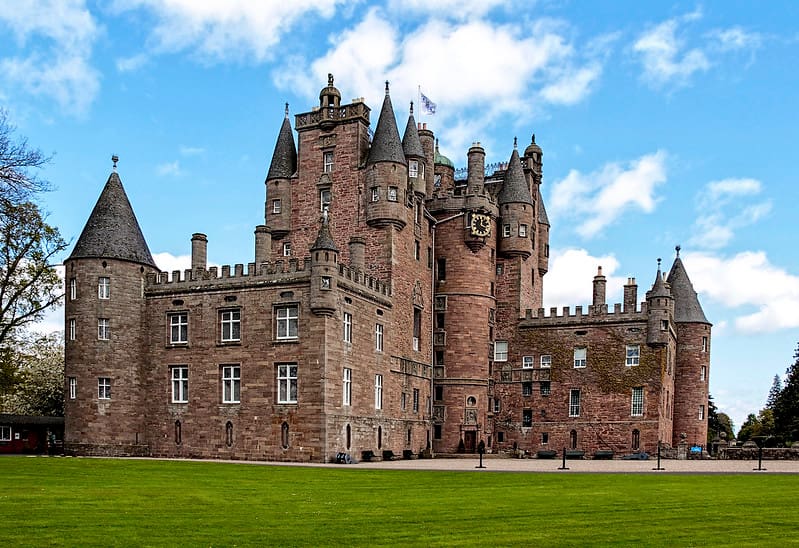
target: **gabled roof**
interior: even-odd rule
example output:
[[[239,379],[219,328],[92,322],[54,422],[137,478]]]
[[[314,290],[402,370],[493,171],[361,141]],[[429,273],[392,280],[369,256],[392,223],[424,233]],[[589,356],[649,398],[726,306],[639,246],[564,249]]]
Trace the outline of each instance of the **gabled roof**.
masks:
[[[281,126],[266,180],[278,178],[289,178],[297,171],[297,154],[292,131],[288,116],[288,104],[286,107],[286,115]]]
[[[386,83],[386,92],[367,160],[367,165],[384,161],[393,161],[407,166],[402,146],[390,97],[388,87],[388,83]]]
[[[674,297],[674,314],[675,322],[680,323],[710,323],[706,318],[698,299],[697,294],[694,289],[679,255],[678,255],[673,264],[666,281],[670,284],[672,296]]]
[[[502,188],[498,195],[498,204],[515,203],[524,203],[532,205],[532,199],[523,170],[517,148],[514,148],[508,166],[505,176]]]
[[[406,127],[402,140],[402,145],[403,151],[406,157],[417,157],[424,158],[425,154],[419,137],[417,127],[413,113],[413,103],[411,103],[408,121]]]
[[[157,268],[151,254],[117,172],[112,172],[71,254],[69,259],[86,258],[105,258],[125,260]]]

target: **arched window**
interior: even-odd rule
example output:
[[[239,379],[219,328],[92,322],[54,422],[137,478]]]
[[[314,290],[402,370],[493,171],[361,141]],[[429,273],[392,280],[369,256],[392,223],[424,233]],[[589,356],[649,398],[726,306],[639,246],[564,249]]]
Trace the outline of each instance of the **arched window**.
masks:
[[[577,449],[577,431],[575,430],[571,430],[570,435],[570,448],[573,449]]]
[[[174,430],[174,437],[176,445],[180,445],[182,442],[182,427],[180,419],[175,421]]]
[[[378,449],[382,449],[382,427],[380,426],[378,427],[377,436],[377,443]]]
[[[281,428],[281,445],[283,449],[287,449],[289,446],[289,426],[287,422],[283,422]]]
[[[640,449],[640,433],[638,429],[634,429],[632,433],[632,443],[631,441],[632,450],[636,451]]]
[[[233,425],[231,421],[227,421],[225,429],[226,431],[226,437],[225,435],[226,443],[227,447],[232,447],[233,443]]]
[[[469,396],[467,399],[467,406],[472,407],[476,406],[476,398],[473,396]]]
[[[346,449],[349,450],[351,449],[351,427],[348,423],[346,426]]]

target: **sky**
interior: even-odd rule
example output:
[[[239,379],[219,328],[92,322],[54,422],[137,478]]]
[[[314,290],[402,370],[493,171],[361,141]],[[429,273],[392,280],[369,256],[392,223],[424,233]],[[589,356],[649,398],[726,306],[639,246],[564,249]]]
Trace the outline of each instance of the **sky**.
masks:
[[[40,174],[56,187],[41,199],[50,221],[74,244],[111,170],[111,155],[119,155],[119,173],[156,262],[164,270],[188,267],[192,232],[207,233],[209,261],[217,265],[252,261],[254,226],[263,223],[264,182],[287,101],[292,115],[312,110],[331,72],[345,102],[361,96],[377,114],[388,79],[400,129],[420,91],[438,105],[434,116],[415,113],[440,139],[441,152],[462,168],[470,144],[481,141],[490,163],[508,161],[516,136],[523,150],[534,132],[544,154],[543,195],[552,225],[550,270],[544,281],[545,307],[591,304],[591,280],[600,264],[608,280],[608,302],[620,302],[624,280],[636,276],[640,301],[655,278],[658,257],[670,268],[677,246],[713,329],[710,391],[720,411],[730,414],[737,430],[747,415],[763,407],[774,374],[784,374],[799,340],[799,258],[795,246],[798,194],[796,159],[799,75],[799,2],[607,2],[460,0],[384,0],[380,2],[328,0],[255,1],[161,0],[0,2],[0,105],[28,143],[54,156]],[[43,330],[63,327],[62,312],[56,310],[40,325]]]

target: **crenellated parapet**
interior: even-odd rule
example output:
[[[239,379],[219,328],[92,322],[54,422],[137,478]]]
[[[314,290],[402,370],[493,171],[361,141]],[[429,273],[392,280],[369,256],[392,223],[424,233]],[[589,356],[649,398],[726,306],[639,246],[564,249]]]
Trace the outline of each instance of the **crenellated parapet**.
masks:
[[[640,302],[640,310],[623,310],[621,303],[615,303],[612,309],[605,304],[585,307],[577,306],[573,309],[568,306],[562,307],[561,311],[556,307],[551,307],[548,312],[544,307],[536,310],[526,309],[524,319],[520,321],[520,327],[548,327],[583,326],[587,324],[596,323],[640,322],[648,320],[647,302]]]

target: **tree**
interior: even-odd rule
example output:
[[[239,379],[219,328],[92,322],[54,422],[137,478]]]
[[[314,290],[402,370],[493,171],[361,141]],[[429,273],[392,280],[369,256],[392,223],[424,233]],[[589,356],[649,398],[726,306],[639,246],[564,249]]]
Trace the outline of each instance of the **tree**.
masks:
[[[44,155],[37,149],[31,149],[24,137],[14,137],[15,127],[9,124],[7,112],[0,108],[0,196],[16,202],[27,201],[36,193],[48,190],[50,187],[49,183],[38,178],[31,170],[40,168],[50,161],[50,157]]]
[[[760,435],[761,425],[757,417],[754,413],[750,413],[745,421],[742,425],[737,437],[739,442],[746,442],[752,438]]]
[[[799,441],[799,345],[794,354],[795,361],[786,371],[787,375],[783,386],[777,398],[773,410],[774,414],[775,432],[785,441]]]
[[[767,400],[766,407],[768,409],[774,410],[782,388],[780,376],[775,374],[773,380],[769,393]]]
[[[710,447],[712,443],[724,431],[727,440],[731,440],[734,436],[734,432],[731,421],[727,414],[718,412],[718,409],[712,399],[712,395],[708,395],[708,434],[707,443]]]
[[[59,333],[47,335],[34,335],[26,337],[19,342],[14,352],[17,364],[16,376],[17,382],[13,392],[2,398],[0,408],[3,412],[28,415],[63,416],[64,412],[64,347],[63,336]]]

